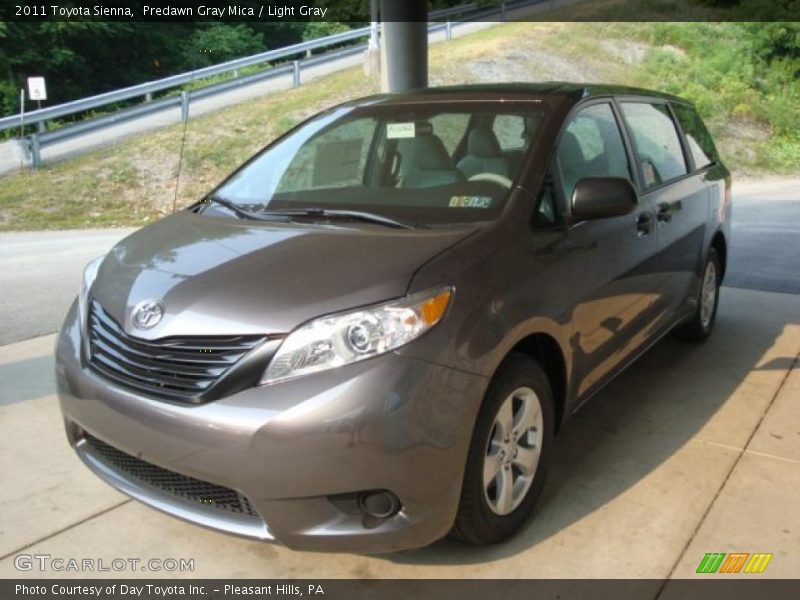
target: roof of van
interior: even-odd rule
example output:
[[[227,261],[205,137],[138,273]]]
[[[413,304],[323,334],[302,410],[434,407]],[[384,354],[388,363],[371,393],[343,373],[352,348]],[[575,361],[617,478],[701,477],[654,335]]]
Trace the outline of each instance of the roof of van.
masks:
[[[670,94],[639,88],[617,85],[597,83],[547,82],[538,83],[516,82],[479,84],[433,87],[411,91],[406,93],[373,95],[348,104],[360,105],[373,103],[388,104],[398,104],[441,100],[456,101],[485,100],[524,100],[525,96],[539,97],[553,95],[566,96],[577,102],[587,98],[605,96],[624,95],[641,96],[658,98],[686,103],[686,100]]]

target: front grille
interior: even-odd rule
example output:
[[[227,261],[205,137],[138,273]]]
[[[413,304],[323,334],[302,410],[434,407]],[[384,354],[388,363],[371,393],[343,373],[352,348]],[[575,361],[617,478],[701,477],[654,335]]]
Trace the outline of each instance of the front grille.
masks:
[[[170,471],[132,456],[86,433],[84,439],[95,455],[109,465],[133,478],[173,495],[207,507],[242,515],[259,516],[247,498],[237,491]]]
[[[230,369],[245,355],[261,343],[266,338],[262,336],[212,336],[171,337],[155,340],[146,340],[128,335],[123,328],[93,299],[90,303],[88,317],[89,363],[97,372],[124,386],[159,397],[186,403],[196,403],[204,401],[204,394]]]

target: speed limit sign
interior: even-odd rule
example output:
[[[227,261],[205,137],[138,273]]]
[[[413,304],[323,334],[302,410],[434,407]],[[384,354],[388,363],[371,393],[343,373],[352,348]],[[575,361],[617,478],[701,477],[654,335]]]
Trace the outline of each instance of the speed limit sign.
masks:
[[[46,85],[44,77],[30,77],[27,79],[29,98],[32,100],[42,101],[47,99]]]

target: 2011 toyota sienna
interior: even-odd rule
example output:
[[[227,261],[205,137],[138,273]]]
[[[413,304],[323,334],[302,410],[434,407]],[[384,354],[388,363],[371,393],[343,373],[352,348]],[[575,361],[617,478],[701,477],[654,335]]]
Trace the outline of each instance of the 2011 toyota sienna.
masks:
[[[423,546],[448,533],[475,545],[502,541],[524,525],[540,493],[558,429],[591,395],[673,328],[688,340],[702,341],[712,330],[728,250],[730,226],[730,177],[694,107],[680,98],[638,89],[555,83],[452,87],[365,98],[328,109],[296,127],[255,156],[201,201],[133,234],[86,267],[81,290],[66,319],[57,346],[57,385],[69,440],[85,464],[108,483],[150,506],[211,528],[304,549],[380,552]]]

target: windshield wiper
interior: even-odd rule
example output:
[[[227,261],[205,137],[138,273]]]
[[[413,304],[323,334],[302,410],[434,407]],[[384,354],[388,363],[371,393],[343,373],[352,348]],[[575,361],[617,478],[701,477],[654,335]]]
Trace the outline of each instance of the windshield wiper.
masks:
[[[258,213],[250,211],[233,202],[219,196],[213,195],[207,197],[204,203],[208,204],[210,201],[226,208],[241,218],[262,221],[271,221],[290,222],[289,215],[282,215],[270,213],[268,214]],[[287,218],[282,218],[284,216]]]
[[[300,216],[350,219],[379,224],[390,227],[408,229],[415,229],[415,226],[380,215],[372,213],[359,211],[315,208],[305,208],[303,209],[287,209],[265,210],[258,214],[262,214],[291,217],[294,216]]]

